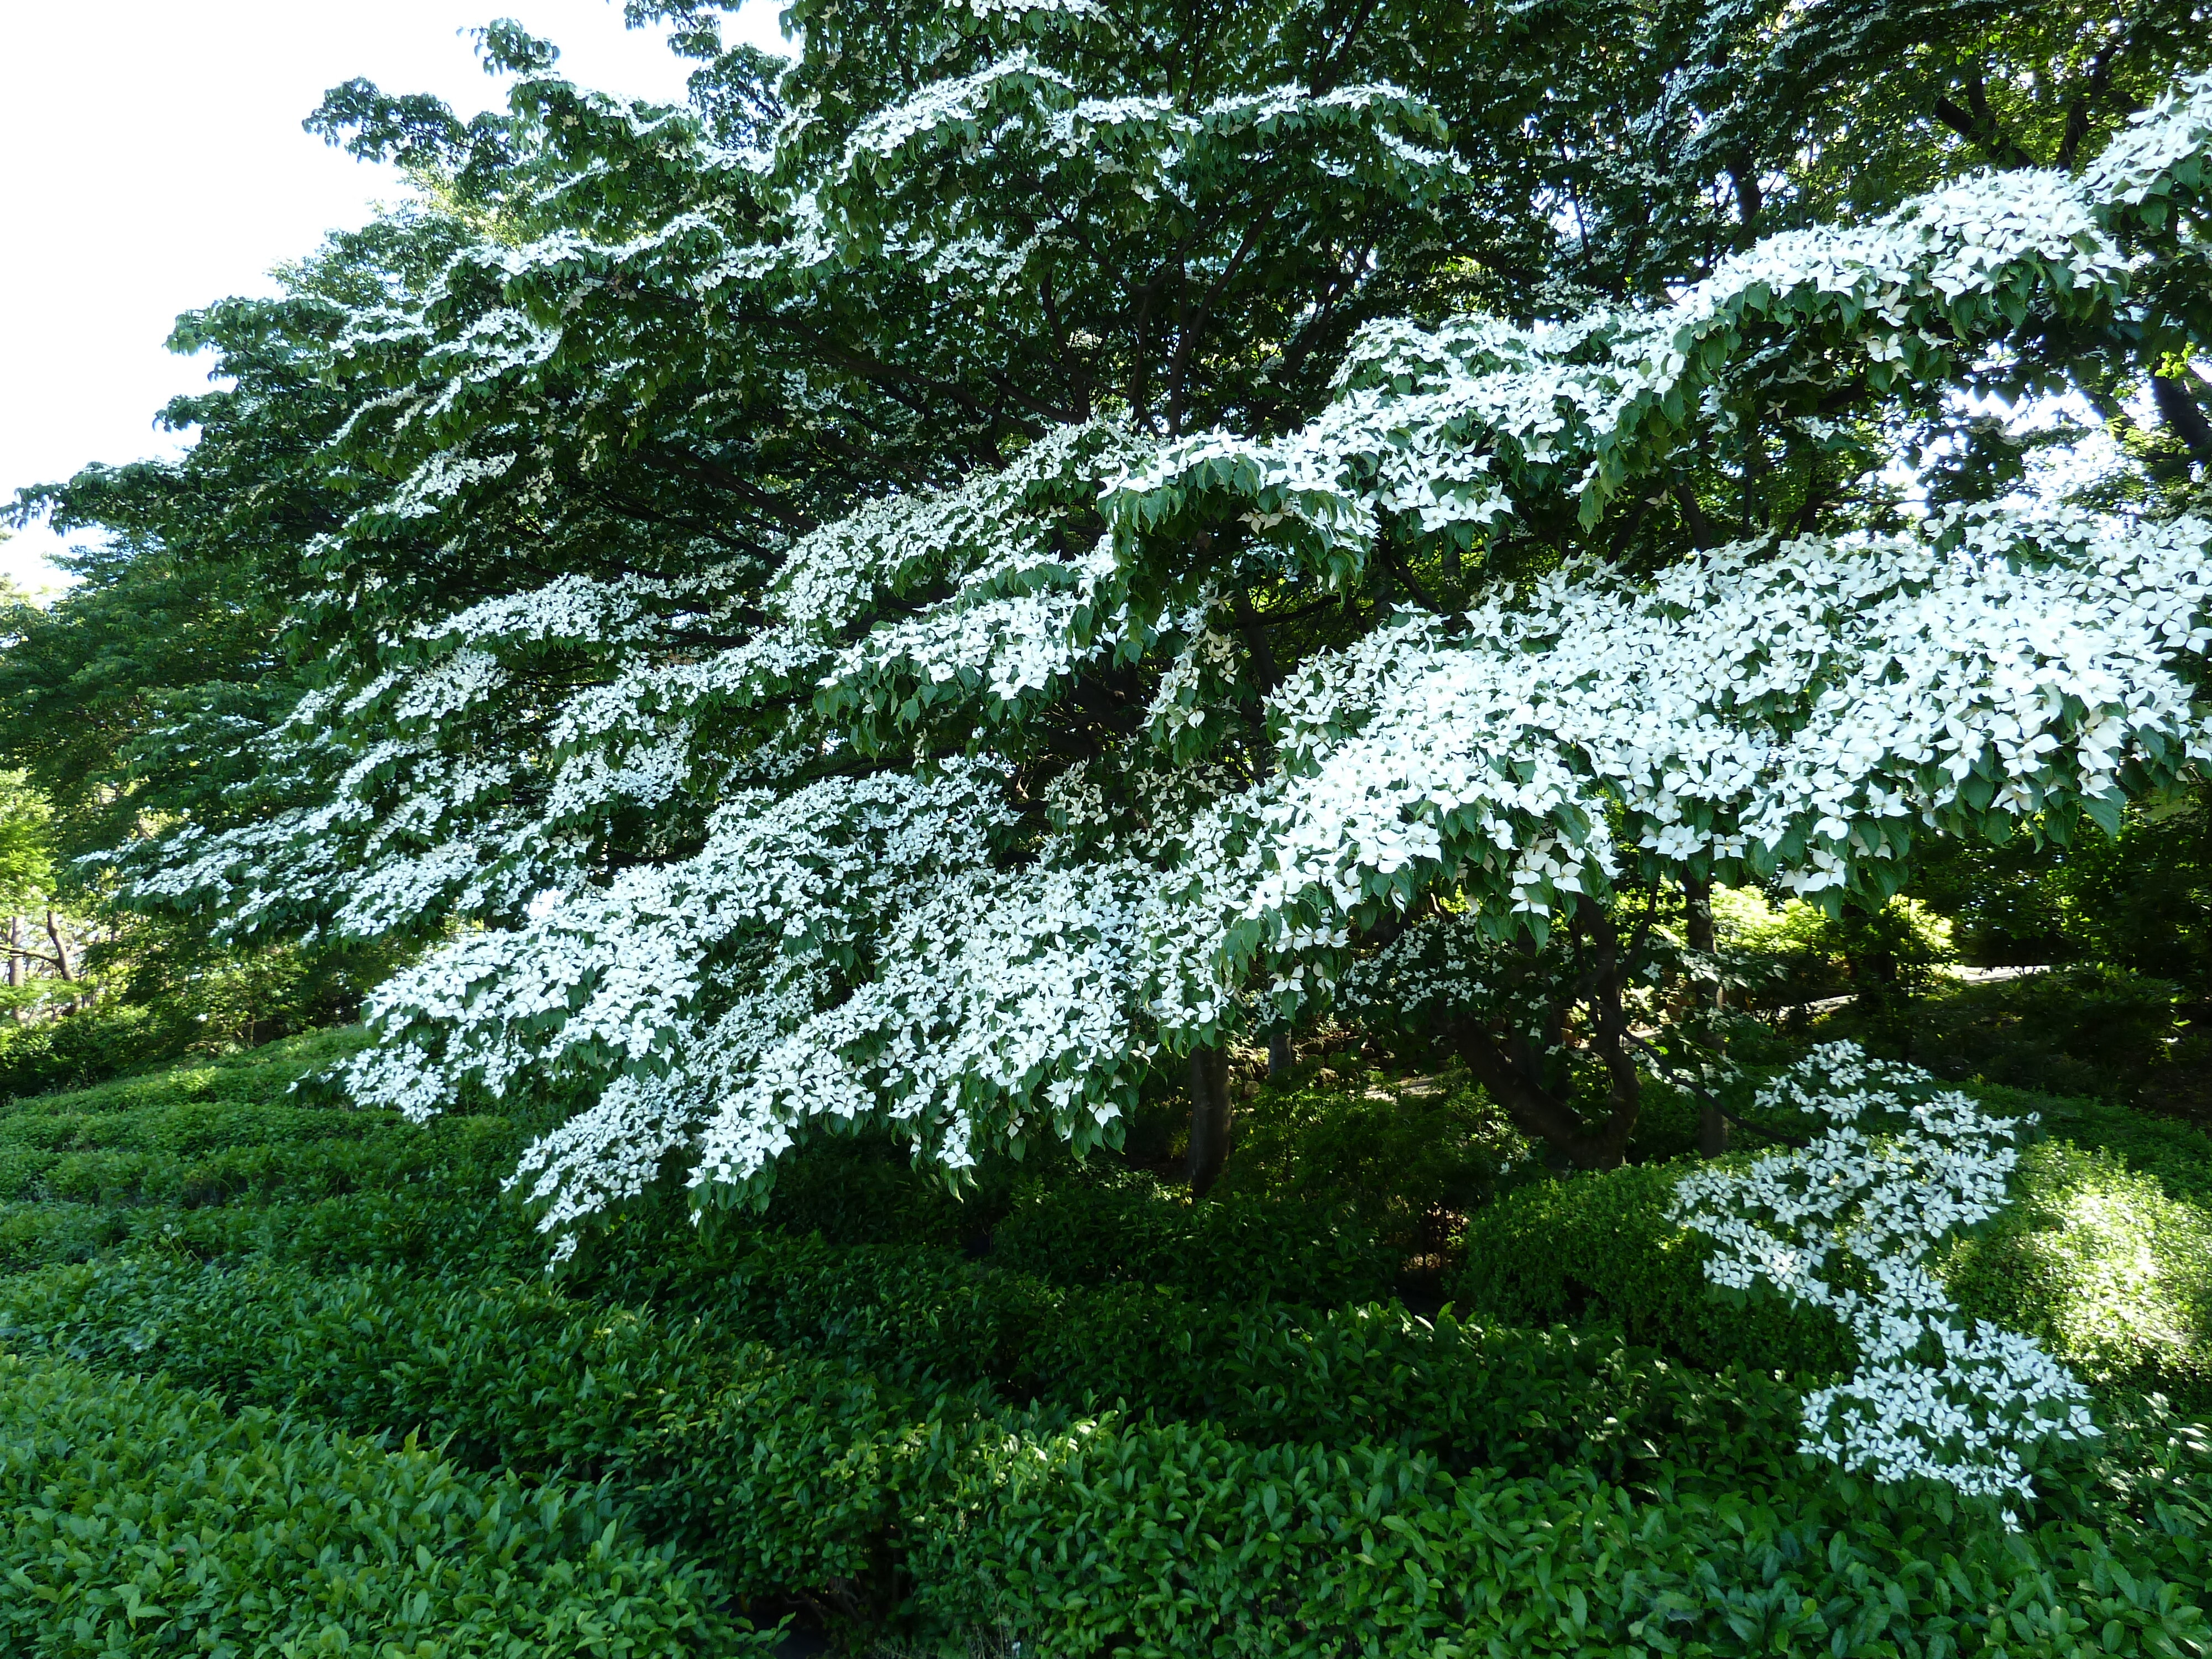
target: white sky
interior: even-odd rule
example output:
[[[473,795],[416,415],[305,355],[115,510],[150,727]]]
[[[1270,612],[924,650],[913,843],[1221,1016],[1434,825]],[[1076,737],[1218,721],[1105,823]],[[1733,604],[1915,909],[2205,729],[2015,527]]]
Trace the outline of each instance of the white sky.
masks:
[[[618,0],[108,0],[98,6],[0,0],[0,502],[25,485],[65,477],[82,465],[175,452],[182,441],[150,425],[164,402],[206,385],[207,360],[174,357],[161,348],[176,315],[224,295],[272,294],[270,267],[312,250],[327,229],[361,224],[374,204],[404,193],[392,170],[357,162],[300,129],[326,88],[360,75],[393,92],[433,92],[465,117],[503,102],[505,82],[483,75],[464,31],[505,15],[562,48],[557,70],[582,85],[627,95],[678,100],[690,65],[668,52],[659,30],[626,32]],[[0,544],[0,573],[34,588],[52,586],[54,537],[37,526]],[[752,0],[724,33],[783,51],[775,16],[781,0]]]

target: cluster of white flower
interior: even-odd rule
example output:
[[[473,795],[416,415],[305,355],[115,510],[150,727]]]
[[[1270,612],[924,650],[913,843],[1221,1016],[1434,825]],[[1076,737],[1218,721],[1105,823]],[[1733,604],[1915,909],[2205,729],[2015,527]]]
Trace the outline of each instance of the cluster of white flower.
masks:
[[[2204,155],[2212,141],[2212,73],[2189,77],[2131,118],[2130,125],[2111,142],[2086,171],[2085,187],[2097,199],[2137,206],[2155,197],[2171,197],[2179,187],[2202,192],[2209,182]]]
[[[1250,502],[1249,522],[1306,554],[1373,541],[1388,514],[1407,515],[1420,532],[1474,533],[1522,502],[1568,495],[1592,519],[1627,477],[1696,432],[1705,398],[1752,361],[1776,385],[1803,369],[1787,352],[1829,353],[1852,346],[1875,361],[1921,371],[1947,364],[1988,305],[2085,316],[2124,302],[2132,265],[2112,234],[2142,217],[2145,197],[2203,185],[2203,151],[2212,135],[2212,76],[2151,112],[2081,178],[2034,168],[1980,173],[1922,196],[1864,227],[1800,230],[1763,240],[1660,307],[1521,327],[1491,317],[1454,321],[1431,330],[1395,319],[1367,325],[1340,371],[1340,396],[1315,422],[1277,440],[1205,432],[1170,447],[1124,485],[1140,498],[1230,489]]]
[[[1677,1219],[1714,1243],[1705,1272],[1714,1285],[1737,1291],[1770,1285],[1794,1301],[1828,1310],[1851,1333],[1860,1353],[1856,1373],[1806,1399],[1807,1449],[1887,1481],[1923,1477],[2009,1504],[2033,1494],[2022,1449],[2045,1439],[2076,1440],[2097,1435],[2084,1385],[2030,1337],[1978,1325],[1957,1308],[1928,1265],[1931,1252],[1960,1231],[1992,1218],[2004,1204],[2022,1136],[2035,1120],[1996,1118],[1917,1068],[1870,1060],[1851,1043],[1820,1047],[1757,1095],[1760,1110],[1793,1108],[1826,1120],[1828,1127],[1804,1149],[1766,1153],[1744,1168],[1705,1167],[1680,1179],[1673,1201]]]
[[[2212,527],[2191,520],[2154,526],[1995,508],[1932,526],[1954,549],[1918,537],[1862,537],[1727,549],[1639,583],[1603,569],[1565,570],[1458,618],[1412,616],[1307,667],[1270,705],[1285,771],[1221,801],[1190,831],[1176,908],[1161,919],[1160,972],[1180,980],[1162,1010],[1218,1010],[1224,969],[1292,952],[1312,929],[1341,929],[1364,905],[1403,905],[1439,876],[1458,886],[1486,918],[1548,911],[1563,895],[1606,892],[1620,867],[1613,825],[1625,824],[1639,850],[1674,864],[1700,854],[1727,876],[1747,869],[1808,894],[1845,884],[1857,865],[1898,857],[1925,827],[1961,830],[2049,811],[2115,811],[2123,791],[2174,781],[2189,762],[2212,757],[2186,665],[2212,637]]]

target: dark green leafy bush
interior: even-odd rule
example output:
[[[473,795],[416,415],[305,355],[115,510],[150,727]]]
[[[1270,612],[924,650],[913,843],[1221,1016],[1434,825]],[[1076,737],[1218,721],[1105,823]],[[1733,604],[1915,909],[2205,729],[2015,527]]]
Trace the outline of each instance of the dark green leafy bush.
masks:
[[[1295,1084],[1263,1087],[1238,1109],[1235,1152],[1216,1190],[1221,1194],[1296,1199],[1306,1204],[1347,1207],[1401,1255],[1433,1253],[1445,1247],[1453,1223],[1490,1195],[1502,1168],[1527,1153],[1526,1145],[1497,1108],[1462,1074],[1325,1083],[1310,1071]]]
[[[1024,1633],[1026,1650],[1060,1654],[1419,1655],[1826,1652],[1832,1655],[2081,1653],[2087,1632],[2110,1652],[2199,1653],[2212,1638],[2200,1605],[2212,1519],[2201,1486],[2212,1470],[2212,1446],[2156,1419],[2130,1431],[2124,1453],[2155,1519],[2138,1522],[2117,1504],[2075,1504],[2019,1534],[1937,1494],[1883,1490],[1814,1471],[1742,1494],[1705,1488],[1692,1471],[1645,1497],[1568,1468],[1542,1478],[1448,1474],[1429,1458],[1366,1444],[1253,1446],[1205,1426],[1101,1422],[988,1438],[964,1461],[912,1535],[918,1601],[943,1624],[998,1624]]]
[[[2194,1127],[2131,1110],[2111,1102],[2091,1097],[2059,1099],[1998,1087],[1978,1086],[1969,1091],[1996,1110],[2038,1115],[2044,1133],[2062,1136],[2084,1147],[2108,1152],[2121,1159],[2130,1170],[2152,1175],[2169,1196],[2185,1199],[2212,1210],[2212,1136]]]
[[[1966,1311],[2033,1334],[2094,1382],[2161,1390],[2197,1405],[2212,1401],[2212,1208],[2173,1192],[2160,1174],[2186,1191],[2202,1192],[2211,1169],[2191,1146],[2203,1136],[2109,1109],[2086,1108],[2062,1121],[2088,1130],[2109,1123],[2144,1162],[2134,1171],[2118,1150],[2092,1154],[2063,1139],[2030,1146],[2013,1181],[2014,1201],[1989,1230],[1953,1245],[1937,1268]],[[1855,1363],[1849,1341],[1830,1315],[1777,1300],[1720,1299],[1705,1284],[1702,1247],[1666,1218],[1677,1167],[1648,1166],[1577,1176],[1515,1191],[1480,1213],[1469,1227],[1460,1292],[1471,1313],[1512,1325],[1557,1321],[1606,1326],[1709,1370],[1732,1364],[1825,1375]]]
[[[95,1129],[80,1099],[44,1116],[98,1147],[185,1157],[246,1148],[301,1159],[230,1206],[35,1203],[0,1212],[0,1249],[21,1264],[76,1250],[88,1263],[0,1279],[4,1339],[117,1376],[149,1372],[330,1431],[422,1436],[474,1480],[578,1481],[757,1612],[793,1607],[931,1648],[997,1628],[1032,1654],[1628,1652],[1924,1651],[1930,1633],[1962,1652],[2057,1653],[2087,1632],[2144,1653],[2202,1652],[2208,1451],[2201,1431],[2106,1397],[2111,1440],[2043,1468],[2026,1534],[1933,1492],[1871,1488],[1796,1455],[1799,1392],[1768,1370],[1848,1363],[1826,1319],[1763,1334],[1705,1294],[1698,1261],[1664,1219],[1666,1168],[1538,1183],[1475,1209],[1468,1278],[1522,1324],[1577,1318],[1584,1329],[1531,1330],[1368,1302],[1398,1264],[1369,1218],[1287,1181],[1199,1206],[1106,1164],[995,1173],[971,1209],[855,1144],[782,1193],[767,1218],[693,1225],[678,1194],[623,1211],[557,1279],[523,1216],[486,1201],[511,1152],[483,1119],[315,1138],[319,1111],[264,1094],[268,1139],[201,1100],[149,1097]],[[2032,1169],[2036,1209],[1954,1263],[1962,1296],[2049,1289],[2105,1261],[2079,1235],[2081,1194],[2129,1205],[2191,1252],[2161,1182],[2202,1164],[2185,1133],[2102,1106],[2066,1104],[2069,1133],[2102,1125],[2160,1176],[2129,1175],[2116,1157]],[[456,1133],[444,1163],[392,1162],[395,1184],[308,1200],[328,1150],[418,1147]],[[998,1249],[977,1260],[972,1220],[998,1213]],[[839,1196],[836,1158],[854,1164],[866,1205]],[[2115,1382],[2170,1382],[2173,1373],[2114,1364]]]
[[[272,1103],[282,1099],[295,1082],[359,1049],[368,1039],[357,1027],[306,1033],[235,1054],[210,1057],[136,1075],[112,1076],[118,1066],[131,1064],[126,1051],[112,1051],[104,1063],[88,1063],[77,1074],[112,1079],[58,1096],[44,1091],[63,1085],[0,1077],[0,1116],[23,1111],[125,1112],[192,1101]],[[56,1033],[73,1029],[75,1018],[46,1027],[25,1029]],[[117,1005],[118,1018],[127,1012],[127,1005]],[[87,1022],[82,1030],[91,1031],[94,1022]]]
[[[2165,1634],[2177,1653],[2201,1648],[2205,1480],[2212,1450],[2166,1425],[2128,1442],[2124,1486],[2088,1465],[2045,1472],[2051,1510],[2021,1541],[1990,1515],[1946,1512],[1940,1497],[1874,1489],[1801,1464],[1788,1453],[1782,1390],[1721,1403],[1711,1441],[1671,1432],[1625,1485],[1575,1461],[1517,1475],[1344,1433],[1328,1443],[1232,1434],[1219,1426],[1007,1408],[947,1389],[920,1399],[842,1364],[715,1340],[704,1325],[565,1304],[546,1286],[428,1287],[383,1273],[317,1285],[296,1277],[176,1267],[64,1269],[9,1285],[10,1322],[109,1365],[154,1365],[326,1422],[424,1423],[467,1462],[604,1476],[648,1530],[712,1561],[741,1595],[793,1594],[938,1639],[979,1625],[1005,1625],[1048,1652],[1234,1652],[1434,1651],[1437,1639],[1622,1654],[1675,1632],[1711,1653],[1765,1652],[1779,1636],[1846,1653],[1882,1652],[1904,1632],[1948,1628],[1961,1650],[2057,1651],[2081,1619]],[[1312,1377],[1351,1395],[1403,1364],[1382,1333],[1370,1333],[1364,1372],[1341,1340]],[[1522,1384],[1504,1397],[1542,1420],[1544,1390]],[[1467,1376],[1500,1369],[1480,1353]]]
[[[1848,1338],[1832,1317],[1822,1310],[1795,1308],[1778,1299],[1723,1302],[1711,1293],[1704,1275],[1705,1246],[1668,1219],[1668,1207],[1681,1165],[1638,1165],[1530,1185],[1505,1194],[1472,1219],[1464,1240],[1465,1261],[1455,1293],[1472,1314],[1507,1324],[1595,1323],[1619,1328],[1633,1342],[1654,1346],[1709,1370],[1735,1365],[1822,1376],[1851,1367],[1856,1358]]]
[[[410,1439],[395,1449],[354,1437],[306,1431],[257,1408],[227,1415],[214,1401],[155,1381],[94,1375],[76,1365],[0,1358],[0,1647],[25,1659],[99,1655],[368,1653],[518,1658],[555,1652],[623,1659],[761,1650],[769,1641],[721,1616],[713,1581],[638,1540],[605,1492],[589,1486],[468,1474]]]
[[[1396,1257],[1350,1206],[1321,1199],[1227,1196],[1198,1200],[1147,1176],[1101,1168],[1087,1180],[1024,1188],[993,1236],[994,1260],[1057,1285],[1078,1285],[1109,1283],[1173,1285],[1208,1301],[1240,1302],[1279,1299],[1322,1305],[1363,1301],[1389,1294],[1399,1266]]]
[[[442,1272],[526,1273],[541,1268],[550,1249],[513,1206],[489,1204],[483,1198],[453,1198],[427,1181],[393,1191],[360,1190],[317,1200],[185,1208],[172,1206],[50,1201],[0,1206],[0,1273],[88,1261],[104,1255],[150,1251],[205,1261],[252,1255],[327,1273],[358,1267],[406,1265]]]
[[[2179,1032],[2181,989],[2175,983],[2115,968],[2081,964],[2008,980],[1948,986],[1915,1005],[1911,1060],[1943,1078],[2064,1095],[2130,1098],[2166,1059],[2168,1045]]]

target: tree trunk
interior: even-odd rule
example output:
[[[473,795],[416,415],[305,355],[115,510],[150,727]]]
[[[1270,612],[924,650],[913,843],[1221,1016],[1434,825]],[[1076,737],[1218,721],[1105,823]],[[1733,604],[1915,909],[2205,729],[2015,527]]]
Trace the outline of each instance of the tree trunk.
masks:
[[[1203,1197],[1217,1179],[1227,1157],[1231,1121],[1225,1048],[1194,1048],[1188,1060],[1192,1107],[1186,1175],[1194,1197]]]
[[[1269,1034],[1267,1051],[1267,1077],[1271,1081],[1279,1080],[1287,1075],[1296,1062],[1291,1035],[1288,1028],[1279,1028]]]
[[[7,971],[7,983],[11,988],[22,987],[27,976],[27,961],[22,952],[23,919],[20,916],[10,916],[9,928]]]
[[[1686,915],[1686,934],[1689,949],[1710,955],[1715,949],[1716,933],[1711,908],[1711,888],[1710,879],[1686,877],[1683,882]]]
[[[1709,955],[1716,950],[1717,938],[1711,908],[1711,884],[1708,878],[1684,878],[1686,943],[1692,950]],[[1714,1158],[1729,1149],[1729,1123],[1717,1102],[1707,1099],[1701,1102],[1697,1146],[1701,1158]],[[1723,993],[1716,987],[1713,1006],[1720,1006]]]
[[[1528,1057],[1510,1054],[1508,1045],[1486,1032],[1464,1028],[1452,1034],[1453,1047],[1471,1073],[1521,1132],[1542,1144],[1554,1167],[1601,1170],[1619,1167],[1625,1160],[1626,1146],[1638,1115],[1639,1091],[1632,1065],[1623,1073],[1612,1072],[1608,1117],[1597,1124],[1584,1123],[1568,1102],[1555,1096],[1537,1080]]]
[[[55,951],[55,962],[61,978],[66,982],[74,982],[78,975],[70,960],[69,950],[55,912],[48,908],[46,915],[46,928]]]
[[[2154,404],[2161,418],[2199,464],[2212,468],[2212,420],[2208,418],[2186,380],[2182,376],[2168,377],[2154,374],[2150,382]]]
[[[1544,1144],[1554,1167],[1607,1170],[1621,1165],[1639,1116],[1641,1079],[1631,1049],[1632,1028],[1624,1000],[1624,955],[1620,936],[1603,907],[1586,898],[1578,899],[1573,915],[1579,957],[1587,944],[1587,964],[1574,989],[1552,1005],[1547,1032],[1509,1031],[1503,1036],[1469,1024],[1445,1034],[1471,1073],[1521,1132]],[[1546,1054],[1557,1050],[1577,1002],[1587,1011],[1589,1053],[1602,1065],[1607,1079],[1606,1116],[1589,1122],[1547,1085]]]

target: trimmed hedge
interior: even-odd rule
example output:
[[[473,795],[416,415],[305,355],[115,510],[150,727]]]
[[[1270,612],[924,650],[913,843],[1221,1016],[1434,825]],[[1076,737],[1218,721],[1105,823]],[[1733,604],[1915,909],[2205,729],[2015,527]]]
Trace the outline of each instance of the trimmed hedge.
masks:
[[[366,1045],[368,1036],[358,1027],[350,1027],[311,1033],[262,1046],[237,1056],[173,1066],[65,1092],[0,1097],[0,1119],[26,1113],[62,1112],[75,1113],[135,1112],[194,1102],[274,1103],[283,1099],[303,1077],[336,1063]]]
[[[1537,1471],[1569,1462],[1620,1478],[1668,1445],[1680,1445],[1717,1468],[1734,1465],[1738,1445],[1754,1446],[1753,1478],[1762,1478],[1794,1445],[1796,1394],[1759,1375],[1705,1377],[1607,1336],[1470,1327],[1446,1313],[1430,1322],[1391,1303],[1332,1309],[1209,1304],[1164,1285],[1062,1287],[943,1251],[886,1247],[840,1249],[767,1233],[696,1255],[681,1272],[665,1256],[643,1281],[625,1276],[590,1286],[599,1298],[641,1294],[672,1322],[846,1360],[916,1395],[986,1386],[1009,1405],[1036,1399],[1081,1412],[1127,1407],[1167,1419],[1210,1419],[1231,1434],[1262,1439],[1372,1439],[1433,1455],[1455,1469],[1486,1465]]]
[[[427,1437],[477,1487],[520,1480],[585,1493],[754,1607],[801,1602],[928,1645],[997,1628],[1035,1654],[1182,1654],[1769,1653],[2203,1653],[2212,1454],[2201,1428],[2107,1397],[2112,1437],[2041,1469],[2024,1534],[1933,1491],[1877,1489],[1796,1457],[1798,1391],[1772,1376],[1777,1339],[1705,1296],[1700,1267],[1662,1218],[1668,1170],[1636,1170],[1527,1188],[1477,1212],[1468,1273],[1522,1319],[1603,1322],[1719,1370],[1708,1376],[1605,1330],[1486,1328],[1374,1302],[1396,1265],[1368,1228],[1320,1203],[1249,1200],[1200,1204],[1109,1168],[998,1175],[975,1208],[927,1194],[906,1170],[857,1143],[797,1168],[762,1227],[720,1219],[695,1229],[676,1204],[631,1206],[593,1235],[569,1274],[542,1278],[543,1243],[487,1194],[507,1156],[488,1120],[459,1119],[453,1157],[380,1188],[262,1206],[43,1203],[4,1212],[0,1262],[86,1254],[88,1263],[0,1279],[0,1335],[117,1376],[152,1371],[295,1425]],[[248,1121],[152,1098],[75,1133],[76,1152],[191,1158],[247,1147],[296,1153],[309,1181],[323,1149],[416,1146],[446,1126],[257,1144]],[[2024,1225],[2017,1249],[2045,1253],[2081,1203],[2169,1201],[2106,1158],[2069,1187],[2045,1183],[2059,1226]],[[1813,1374],[1850,1361],[1826,1318],[1808,1316],[1790,1364]],[[978,1218],[998,1223],[988,1260],[962,1255]],[[315,1115],[271,1103],[268,1127]]]
[[[0,1273],[24,1272],[119,1254],[165,1253],[204,1261],[252,1256],[328,1273],[364,1266],[410,1266],[432,1271],[530,1273],[543,1267],[549,1248],[509,1206],[448,1197],[427,1186],[393,1192],[362,1191],[306,1203],[285,1202],[186,1210],[166,1206],[115,1206],[56,1201],[0,1208]]]
[[[362,1438],[300,1431],[258,1409],[228,1417],[213,1401],[159,1382],[94,1375],[77,1365],[0,1357],[0,1647],[23,1656],[340,1652],[514,1659],[553,1652],[621,1658],[764,1650],[773,1640],[718,1613],[714,1583],[635,1536],[605,1492],[586,1486],[470,1475],[410,1440],[393,1450]]]
[[[2207,1565],[2206,1448],[2154,1423],[2130,1436],[2127,1451],[2154,1495],[2157,1520],[2144,1526],[2104,1507],[2046,1521],[2025,1535],[1956,1510],[1940,1495],[1882,1491],[1817,1473],[1749,1494],[1662,1490],[1647,1498],[1568,1468],[1543,1479],[1447,1474],[1431,1460],[1384,1448],[1243,1445],[1206,1426],[1105,1422],[983,1438],[910,1530],[919,1605],[939,1624],[995,1622],[1022,1633],[1026,1651],[1073,1655],[1419,1656],[1827,1653],[1835,1656],[2203,1653],[2212,1640],[2200,1603]]]
[[[1852,1343],[1831,1315],[1774,1298],[1724,1303],[1711,1295],[1703,1270],[1707,1246],[1668,1218],[1668,1206],[1683,1165],[1638,1165],[1535,1183],[1503,1195],[1471,1218],[1464,1237],[1464,1264],[1453,1292],[1472,1314],[1508,1324],[1596,1323],[1620,1328],[1627,1337],[1712,1370],[1734,1365],[1814,1376],[1829,1376],[1856,1363]]]
[[[2175,1197],[2155,1175],[2133,1170],[2112,1152],[2087,1152],[2067,1141],[2046,1141],[2027,1149],[2012,1203],[1985,1231],[1954,1244],[1941,1270],[1954,1296],[1970,1311],[2038,1337],[2097,1383],[2160,1390],[2199,1408],[2212,1407],[2212,1211]]]
[[[2099,1383],[2160,1390],[2189,1405],[2212,1404],[2212,1208],[2171,1194],[2179,1184],[2165,1165],[2186,1166],[2178,1137],[2145,1136],[2162,1158],[2134,1172],[2117,1152],[2087,1152],[2064,1139],[2030,1146],[2014,1180],[2014,1202],[1981,1236],[1955,1241],[1935,1265],[1966,1312],[2040,1337],[2052,1352]],[[1577,1176],[1518,1189],[1479,1212],[1468,1225],[1459,1294],[1474,1314],[1512,1325],[1557,1322],[1607,1327],[1705,1369],[1766,1367],[1814,1376],[1831,1375],[1856,1363],[1847,1335],[1829,1315],[1773,1298],[1723,1301],[1711,1294],[1704,1275],[1704,1245],[1669,1222],[1666,1210],[1681,1166],[1652,1165]]]
[[[1320,1305],[1365,1301],[1390,1294],[1398,1264],[1392,1252],[1348,1208],[1308,1198],[1212,1198],[1194,1203],[1182,1192],[1141,1175],[1119,1173],[1102,1165],[1079,1181],[1024,1188],[991,1237],[994,1261],[1061,1285],[1115,1284],[1172,1285],[1212,1302],[1294,1301]]]
[[[20,1115],[0,1119],[0,1200],[167,1204],[186,1208],[283,1197],[296,1200],[433,1182],[450,1194],[493,1199],[521,1143],[513,1126],[496,1117],[452,1116],[416,1127],[387,1114],[252,1105],[190,1106],[137,1113]]]
[[[2170,1197],[2186,1200],[2212,1211],[2212,1137],[2189,1125],[2151,1115],[2100,1099],[2055,1098],[2001,1087],[1970,1085],[1966,1091],[2001,1114],[2036,1114],[2045,1133],[2062,1137],[2085,1149],[2105,1151],[2123,1160],[2129,1170],[2153,1176]]]
[[[924,1401],[837,1362],[714,1341],[705,1326],[568,1304],[544,1286],[422,1287],[387,1273],[317,1284],[283,1275],[106,1266],[52,1272],[10,1285],[11,1319],[112,1366],[153,1364],[325,1422],[423,1423],[467,1461],[604,1476],[649,1533],[709,1559],[741,1595],[799,1593],[931,1641],[998,1625],[1044,1653],[1191,1654],[1767,1651],[1791,1644],[1845,1655],[1923,1651],[1933,1632],[1965,1652],[2068,1653],[2084,1632],[2111,1630],[2117,1651],[2202,1651],[2212,1448],[2170,1423],[2118,1424],[2108,1468],[2045,1470],[2046,1506],[2025,1536],[1929,1493],[1878,1490],[1789,1459],[1755,1406],[1721,1438],[1742,1449],[1730,1467],[1697,1455],[1662,1456],[1626,1486],[1572,1464],[1517,1476],[1368,1440],[1259,1442],[1216,1426],[1006,1407],[943,1389]]]

